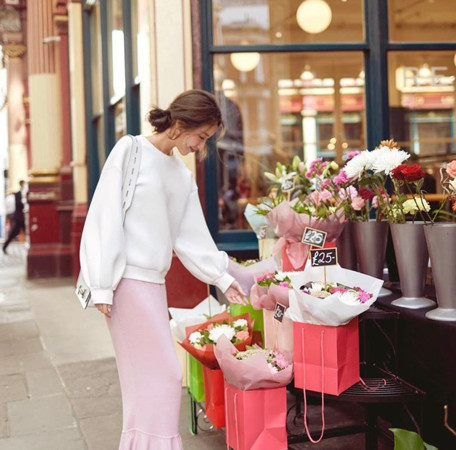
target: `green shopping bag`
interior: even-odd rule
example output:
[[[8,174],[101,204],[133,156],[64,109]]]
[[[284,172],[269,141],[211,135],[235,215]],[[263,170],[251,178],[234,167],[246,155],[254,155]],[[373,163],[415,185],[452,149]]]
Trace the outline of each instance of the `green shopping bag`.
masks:
[[[249,304],[247,305],[236,304],[232,303],[229,308],[230,310],[230,316],[239,316],[237,315],[248,313],[253,320],[254,318],[254,323],[253,330],[254,336],[253,341],[258,343],[258,339],[255,339],[255,334],[261,334],[261,344],[264,340],[263,310],[258,310],[254,309],[249,300]]]
[[[204,383],[203,372],[202,364],[196,359],[194,357],[187,353],[188,375],[188,387],[190,392],[194,398],[198,402],[203,402],[205,399]]]

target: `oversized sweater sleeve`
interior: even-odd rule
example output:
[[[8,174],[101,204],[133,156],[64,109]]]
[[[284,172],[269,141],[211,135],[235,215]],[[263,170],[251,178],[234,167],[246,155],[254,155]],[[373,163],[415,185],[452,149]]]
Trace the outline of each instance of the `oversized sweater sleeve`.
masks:
[[[208,229],[198,196],[198,190],[195,183],[194,187],[190,193],[189,197],[174,247],[175,252],[184,265],[192,274],[203,282],[217,286],[224,293],[235,279],[227,273],[228,261],[228,255],[224,252],[218,250]]]
[[[100,303],[112,304],[113,292],[121,278],[126,265],[125,242],[123,227],[122,208],[122,175],[125,160],[131,145],[131,139],[126,136],[121,138],[112,150],[105,163],[88,211],[81,239],[80,254],[81,269],[85,279],[91,289],[92,299],[95,304]]]

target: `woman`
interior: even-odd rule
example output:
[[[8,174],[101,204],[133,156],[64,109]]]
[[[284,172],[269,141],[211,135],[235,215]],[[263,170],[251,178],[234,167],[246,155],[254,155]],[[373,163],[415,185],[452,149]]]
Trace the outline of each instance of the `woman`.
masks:
[[[122,224],[121,195],[123,163],[131,146],[131,138],[127,136],[121,138],[114,147],[105,164],[88,213],[81,241],[81,267],[91,289],[92,299],[99,311],[106,315],[115,350],[123,401],[123,428],[119,450],[167,450],[182,449],[182,444],[178,431],[182,373],[176,356],[168,320],[166,293],[164,282],[174,251],[186,267],[199,279],[220,288],[231,302],[244,303],[245,295],[240,286],[227,272],[228,258],[226,254],[217,250],[206,225],[199,200],[197,187],[192,174],[175,152],[175,148],[183,155],[194,153],[204,156],[206,143],[223,125],[220,111],[213,95],[201,90],[190,90],[181,94],[164,110],[156,107],[149,112],[148,119],[156,132],[150,136],[136,136],[142,147],[141,163],[132,202]]]

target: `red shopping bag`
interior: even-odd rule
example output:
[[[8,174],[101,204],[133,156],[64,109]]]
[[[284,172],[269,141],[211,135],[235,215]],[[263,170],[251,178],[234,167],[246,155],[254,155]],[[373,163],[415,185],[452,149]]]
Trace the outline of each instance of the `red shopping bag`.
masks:
[[[225,426],[225,409],[224,386],[224,379],[222,371],[219,369],[210,369],[203,365],[204,388],[205,394],[205,413],[210,422],[217,428],[221,428]]]
[[[359,339],[358,318],[356,317],[346,325],[336,327],[294,322],[294,381],[296,387],[329,394],[338,395],[345,390],[360,380],[359,345]]]
[[[288,448],[286,426],[286,387],[267,389],[259,389],[243,391],[225,383],[226,427],[226,444],[234,450],[283,450]]]

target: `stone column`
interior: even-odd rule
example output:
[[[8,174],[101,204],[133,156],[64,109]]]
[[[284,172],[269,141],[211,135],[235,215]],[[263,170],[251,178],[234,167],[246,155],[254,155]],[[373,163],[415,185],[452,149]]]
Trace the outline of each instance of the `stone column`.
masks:
[[[61,166],[66,162],[68,167],[71,148],[64,149],[69,131],[66,121],[70,119],[64,105],[68,102],[68,87],[62,77],[63,66],[69,64],[65,57],[65,37],[62,45],[54,19],[61,20],[61,9],[54,10],[55,0],[27,0],[27,31],[29,76],[30,112],[31,165],[28,196],[29,206],[30,248],[28,255],[27,273],[29,278],[61,276],[71,275],[71,260],[69,224],[63,219],[69,215],[62,207],[62,202],[72,199],[71,189],[62,188]]]
[[[79,250],[82,231],[87,211],[88,191],[88,173],[86,161],[87,148],[86,143],[86,138],[84,90],[84,74],[82,4],[82,0],[71,0],[68,4],[68,11],[69,51],[70,85],[72,96],[71,108],[72,128],[72,160],[71,165],[73,170],[74,190],[74,207],[72,212],[71,223],[72,269],[74,279],[76,279],[79,269]]]
[[[4,55],[6,56],[6,67],[8,74],[7,90],[8,104],[8,157],[9,161],[8,178],[8,190],[16,192],[19,188],[19,181],[27,178],[28,161],[27,154],[27,136],[26,113],[25,103],[28,101],[25,94],[26,88],[25,82],[26,72],[26,65],[23,58],[26,51],[26,47],[22,42],[22,36],[17,36],[11,35],[5,38],[5,42],[2,46]]]

